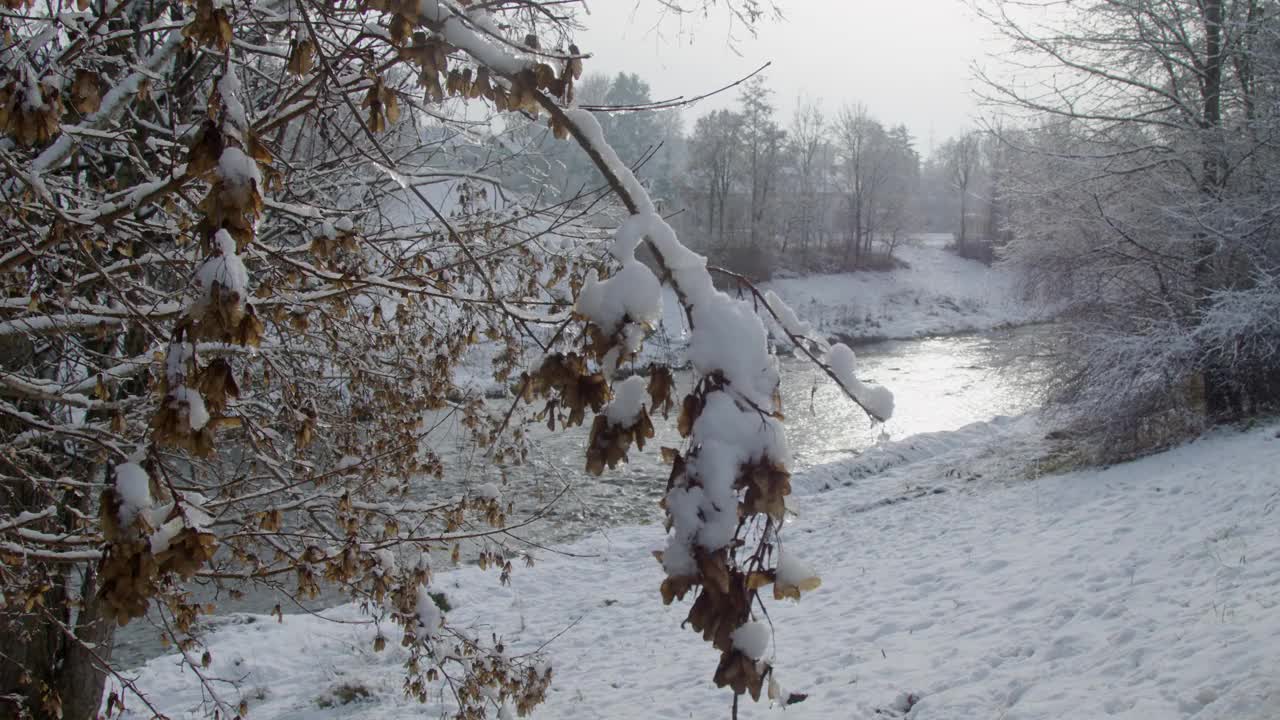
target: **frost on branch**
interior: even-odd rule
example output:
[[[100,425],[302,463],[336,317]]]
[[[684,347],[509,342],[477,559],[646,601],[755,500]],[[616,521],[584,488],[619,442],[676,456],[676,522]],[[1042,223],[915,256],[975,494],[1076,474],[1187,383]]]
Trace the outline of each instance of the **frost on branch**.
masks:
[[[4,451],[23,481],[17,505],[0,508],[5,570],[3,631],[51,631],[100,651],[110,647],[110,634],[81,638],[76,618],[137,618],[149,607],[164,615],[166,635],[184,651],[201,641],[186,632],[198,612],[185,577],[227,593],[244,588],[303,596],[338,590],[383,612],[413,569],[392,554],[415,544],[435,552],[442,536],[470,534],[486,562],[508,579],[513,560],[493,551],[514,501],[491,485],[454,500],[420,479],[455,469],[431,449],[441,432],[422,422],[422,413],[452,407],[499,464],[526,446],[515,429],[500,437],[483,402],[454,382],[466,350],[485,341],[510,350],[492,377],[523,364],[524,340],[546,340],[545,328],[570,320],[566,301],[583,276],[579,248],[545,247],[543,213],[480,174],[499,151],[460,102],[538,113],[538,91],[567,96],[582,64],[561,51],[522,53],[504,39],[529,29],[551,38],[558,33],[510,5],[448,2],[277,4],[201,0],[167,5],[162,17],[128,3],[72,3],[51,14],[17,0],[9,3],[0,92],[0,148],[7,168],[0,259],[7,283],[1,320],[13,351],[4,358]],[[548,669],[430,623],[434,636],[408,689],[423,699],[465,688],[459,716],[474,717],[500,704],[523,715],[542,695]],[[399,215],[410,189],[492,182],[502,211],[448,198],[447,220]],[[608,381],[594,357],[566,385],[562,418],[610,405]],[[112,660],[96,656],[40,669],[78,685]],[[18,643],[0,666],[44,663],[38,643]],[[210,691],[209,715],[234,716],[237,706],[216,696],[220,680],[197,673]],[[634,346],[650,313],[635,306],[629,332]],[[214,526],[220,543],[217,572],[207,568]],[[58,699],[33,686],[28,705]],[[388,134],[367,137],[374,111]],[[101,584],[75,582],[97,568]],[[201,507],[217,513],[217,525],[202,520]],[[577,367],[567,351],[560,367]]]
[[[676,411],[691,444],[665,453],[681,469],[671,490],[703,494],[711,521],[682,519],[680,548],[694,561],[689,588],[708,586],[696,622],[723,650],[722,683],[750,690],[765,667],[733,645],[731,632],[750,620],[751,594],[770,580],[767,524],[783,518],[788,481],[773,396],[777,378],[752,312],[713,290],[702,259],[684,249],[580,112],[561,112],[583,67],[578,49],[558,47],[560,20],[532,18],[524,4],[417,1],[291,5],[197,0],[171,4],[160,20],[120,2],[91,4],[72,14],[11,13],[2,103],[8,197],[0,266],[15,278],[2,313],[9,335],[40,352],[13,352],[4,369],[20,397],[0,402],[15,432],[4,448],[33,484],[33,500],[14,515],[40,534],[4,531],[25,550],[21,587],[3,593],[32,605],[93,565],[101,569],[101,598],[102,615],[125,621],[151,607],[165,614],[167,635],[184,650],[200,641],[187,632],[199,612],[182,578],[201,573],[199,583],[313,597],[332,587],[415,630],[405,690],[422,700],[456,691],[460,718],[503,707],[523,714],[542,697],[550,670],[501,646],[431,621],[408,549],[456,551],[458,535],[499,537],[511,499],[485,485],[457,502],[413,495],[453,468],[434,452],[422,414],[451,407],[498,464],[524,442],[504,439],[481,399],[453,395],[460,357],[484,335],[511,351],[500,372],[517,367],[522,337],[546,341],[545,328],[565,328],[521,385],[550,425],[600,424],[591,448],[599,471],[649,441],[652,421]],[[527,207],[503,193],[504,211],[478,212],[464,200],[434,220],[396,215],[411,191],[489,167],[494,145],[474,138],[476,113],[454,111],[469,100],[483,109],[549,117],[551,132],[562,138],[586,128],[637,211],[616,233],[614,254],[577,300],[584,333],[564,304],[583,280],[582,248],[543,242],[545,208]],[[704,329],[694,353],[699,386],[678,388],[668,368],[637,369],[633,358],[661,311],[659,283],[675,286],[686,313]],[[66,621],[61,601],[27,613],[19,627]],[[209,715],[244,711],[216,696],[221,679],[195,673],[210,692]],[[708,427],[722,412],[753,440],[745,445]],[[478,561],[509,574],[512,560],[492,551]],[[641,242],[661,253],[656,265],[636,261]],[[216,526],[220,545],[217,572],[208,569]],[[739,533],[732,522],[740,503],[747,522]],[[613,380],[638,369],[645,379]],[[79,488],[102,488],[101,502]]]

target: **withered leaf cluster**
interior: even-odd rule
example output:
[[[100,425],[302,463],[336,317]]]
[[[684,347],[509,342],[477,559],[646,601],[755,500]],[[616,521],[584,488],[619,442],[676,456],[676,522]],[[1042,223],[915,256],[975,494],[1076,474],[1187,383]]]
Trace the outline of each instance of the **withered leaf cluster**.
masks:
[[[101,506],[103,534],[108,544],[106,552],[99,566],[100,587],[99,596],[108,615],[122,626],[146,613],[152,599],[166,586],[178,579],[189,579],[212,558],[219,543],[211,532],[185,525],[182,507],[176,502],[162,520],[161,527],[174,522],[183,524],[158,550],[150,537],[160,528],[152,527],[145,514],[139,513],[130,525],[122,527],[118,522],[120,499],[112,487],[103,491]]]
[[[61,116],[64,110],[60,90],[52,82],[30,83],[15,78],[0,88],[0,131],[25,146],[45,145],[61,132]]]
[[[507,78],[496,77],[485,65],[470,67],[449,59],[457,51],[443,39],[421,28],[428,25],[431,19],[421,16],[419,3],[409,0],[369,0],[364,7],[383,12],[387,18],[388,36],[399,51],[400,58],[417,67],[417,84],[425,90],[426,100],[438,102],[448,97],[488,100],[499,112],[523,112],[536,117],[543,110],[538,95],[543,94],[567,103],[572,100],[574,82],[582,77],[583,65],[580,50],[572,43],[554,68],[549,62],[537,62]],[[370,112],[369,128],[375,132],[385,131],[388,122],[396,122],[392,114]],[[306,49],[295,47],[291,53],[291,72],[304,74]],[[568,128],[553,116],[547,121],[557,138],[564,139],[569,135]],[[530,35],[524,44],[532,50],[538,50],[536,35]],[[378,92],[375,102],[389,103],[389,99]]]
[[[213,48],[223,52],[227,51],[233,38],[233,32],[230,18],[225,7],[215,7],[213,0],[196,0],[194,17],[183,29],[182,34],[188,41],[197,45]]]
[[[397,122],[400,116],[399,101],[395,91],[388,87],[382,77],[375,77],[372,84],[362,100],[361,107],[368,110],[368,126],[371,131],[376,133],[385,132],[388,124]]]
[[[555,430],[557,416],[563,427],[572,427],[584,424],[588,407],[594,413],[599,413],[610,399],[611,393],[607,380],[601,372],[589,370],[585,357],[576,353],[554,353],[546,357],[538,369],[524,380],[524,399],[530,403],[535,398],[546,398],[547,402],[542,411],[549,429]]]
[[[80,69],[76,72],[70,88],[70,98],[72,107],[81,114],[87,114],[95,112],[101,107],[102,97],[102,84],[100,76],[91,70]]]
[[[606,415],[596,415],[589,436],[586,454],[586,472],[599,476],[606,466],[612,469],[626,460],[628,451],[633,443],[639,451],[644,449],[645,441],[654,437],[655,430],[646,408],[642,407],[631,426],[610,423]]]
[[[315,44],[308,38],[300,39],[294,39],[290,41],[290,51],[287,64],[287,70],[294,75],[302,76],[310,72],[315,62]]]

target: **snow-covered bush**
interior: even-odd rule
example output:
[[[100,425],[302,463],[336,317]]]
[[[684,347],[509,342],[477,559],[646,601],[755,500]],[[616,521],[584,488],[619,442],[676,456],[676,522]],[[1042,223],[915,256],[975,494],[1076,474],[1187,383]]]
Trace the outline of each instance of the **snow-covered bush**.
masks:
[[[1280,335],[1273,319],[1280,250],[1277,115],[1274,89],[1255,80],[1280,68],[1275,42],[1280,23],[1256,3],[1184,2],[1153,5],[1106,1],[1039,17],[1016,3],[992,0],[983,4],[991,21],[1014,45],[1016,63],[1046,61],[1058,71],[1053,80],[1016,80],[996,72],[987,77],[992,94],[1032,123],[1018,131],[1004,131],[1002,139],[1013,152],[1003,194],[1011,200],[1013,241],[1005,252],[1032,289],[1064,309],[1065,335],[1049,396],[1065,404],[1078,427],[1107,446],[1126,451],[1138,450],[1208,421],[1236,418],[1277,406],[1280,396],[1275,360]]]

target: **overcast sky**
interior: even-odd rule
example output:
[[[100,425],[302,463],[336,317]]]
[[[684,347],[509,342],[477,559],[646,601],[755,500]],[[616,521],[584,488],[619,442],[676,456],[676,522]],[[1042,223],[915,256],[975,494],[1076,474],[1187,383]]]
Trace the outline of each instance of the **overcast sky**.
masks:
[[[936,142],[972,126],[976,105],[971,94],[970,63],[985,56],[991,31],[974,18],[962,0],[776,0],[785,18],[762,22],[754,38],[740,26],[732,26],[724,11],[706,18],[661,16],[657,0],[587,0],[591,15],[582,16],[588,30],[578,35],[581,50],[595,55],[586,65],[587,72],[637,72],[649,82],[655,99],[697,95],[725,85],[770,60],[774,64],[766,71],[783,126],[788,125],[797,96],[802,93],[822,99],[823,109],[831,116],[845,102],[861,101],[885,125],[907,124],[923,153],[929,152],[931,136]],[[698,115],[736,102],[734,90],[684,111],[686,131]]]

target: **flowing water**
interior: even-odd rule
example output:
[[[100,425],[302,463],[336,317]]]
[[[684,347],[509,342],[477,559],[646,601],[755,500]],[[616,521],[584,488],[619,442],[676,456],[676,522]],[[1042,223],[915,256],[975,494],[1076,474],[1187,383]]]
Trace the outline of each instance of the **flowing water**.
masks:
[[[793,456],[792,473],[855,455],[885,435],[895,440],[919,433],[956,429],[972,422],[1023,412],[1032,406],[1042,346],[1048,334],[1036,327],[969,335],[881,342],[857,348],[859,377],[888,386],[896,396],[894,419],[878,427],[819,369],[805,359],[786,358],[782,363],[782,394],[788,440]],[[661,462],[660,446],[681,447],[673,413],[669,422],[654,418],[657,435],[642,452],[631,451],[628,463],[595,478],[582,473],[587,427],[554,433],[532,430],[537,445],[527,472],[508,479],[504,496],[530,498],[531,506],[569,486],[569,493],[546,512],[546,520],[535,534],[551,542],[571,539],[592,528],[659,521],[662,513],[657,504],[665,487],[670,468]],[[687,374],[677,374],[678,396],[688,389],[693,379]]]
[[[1042,328],[1030,327],[978,334],[876,343],[857,347],[859,377],[888,386],[896,395],[895,417],[884,426],[874,426],[822,371],[805,360],[789,358],[782,360],[782,394],[793,473],[852,456],[883,438],[898,439],[919,433],[956,429],[970,423],[1025,411],[1032,406],[1043,346],[1049,336]],[[496,481],[514,507],[507,520],[512,524],[537,513],[538,521],[520,529],[520,537],[539,544],[563,543],[602,528],[657,522],[663,517],[658,505],[671,469],[661,462],[660,447],[681,447],[673,413],[670,419],[653,418],[657,435],[641,453],[633,449],[627,463],[596,478],[583,472],[588,427],[550,432],[539,422],[527,428],[534,443],[529,462],[497,478],[480,462],[470,463],[475,472],[424,486],[424,496],[456,495],[471,484]],[[134,622],[117,633],[116,659],[125,667],[164,653],[156,631],[144,622]],[[434,448],[444,456],[446,467],[465,467],[469,458],[482,458],[462,428],[444,425]],[[267,613],[278,600],[272,595],[250,593],[235,602],[219,599],[220,612]],[[682,397],[693,381],[690,373],[678,373],[675,397]],[[317,608],[343,601],[337,594],[318,599]]]

